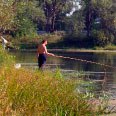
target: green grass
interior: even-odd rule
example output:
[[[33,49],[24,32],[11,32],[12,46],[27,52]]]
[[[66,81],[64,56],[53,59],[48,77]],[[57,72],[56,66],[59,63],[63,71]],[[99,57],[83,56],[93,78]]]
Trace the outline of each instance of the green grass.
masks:
[[[86,114],[89,116],[94,115],[93,109],[86,99],[81,96],[84,96],[80,94],[77,96],[75,91],[75,85],[72,81],[67,79],[59,78],[55,75],[54,75],[49,72],[43,72],[45,73],[39,72],[34,72],[24,69],[18,69],[12,68],[11,70],[7,70],[5,69],[1,70],[0,81],[0,111],[1,111],[3,115],[9,114],[10,115],[19,115],[36,116],[40,115],[45,116],[43,115],[52,116],[57,115],[62,116],[69,115],[73,116],[74,115],[78,116]]]
[[[116,46],[114,45],[108,45],[103,48],[104,47],[95,47],[92,49],[99,50],[116,50]]]
[[[104,50],[116,50],[116,46],[114,45],[109,45],[105,47]]]
[[[58,69],[57,71],[53,73],[49,71],[42,72],[40,71],[33,71],[25,69],[15,69],[14,66],[13,57],[9,56],[6,51],[2,50],[2,47],[0,50],[0,61],[5,62],[1,64],[0,71],[0,116],[98,116],[96,115],[101,114],[105,111],[104,107],[100,107],[103,105],[99,105],[95,103],[90,102],[90,98],[91,94],[87,94],[87,95],[79,91],[79,89],[77,92],[77,88],[80,83],[79,81],[73,81],[70,79],[63,78]]]
[[[47,33],[43,35],[37,35],[33,36],[35,35],[30,36],[26,36],[17,38],[16,36],[16,38],[12,38],[11,41],[11,42],[15,48],[24,49],[37,49],[38,44],[40,44],[42,40],[47,40],[49,45],[51,46],[52,44],[56,44],[57,43],[61,40],[62,40],[64,33],[62,32],[56,32],[52,34],[48,33]]]
[[[100,113],[101,114],[104,112],[103,107],[102,109],[100,105],[98,109],[96,104],[91,102],[88,96],[78,91],[76,91],[78,84],[79,86],[79,81],[75,82],[69,79],[65,79],[59,76],[58,72],[54,73],[52,73],[49,71],[45,71],[44,73],[40,71],[32,71],[25,69],[16,69],[12,67],[12,68],[7,69],[5,68],[1,68],[0,83],[0,111],[1,115],[6,116],[6,115],[21,116],[95,116]]]

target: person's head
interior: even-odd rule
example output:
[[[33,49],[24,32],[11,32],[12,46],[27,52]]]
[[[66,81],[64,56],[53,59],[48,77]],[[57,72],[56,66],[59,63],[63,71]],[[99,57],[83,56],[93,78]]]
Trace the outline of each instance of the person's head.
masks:
[[[46,40],[42,40],[42,44],[43,44],[47,45],[47,41]]]

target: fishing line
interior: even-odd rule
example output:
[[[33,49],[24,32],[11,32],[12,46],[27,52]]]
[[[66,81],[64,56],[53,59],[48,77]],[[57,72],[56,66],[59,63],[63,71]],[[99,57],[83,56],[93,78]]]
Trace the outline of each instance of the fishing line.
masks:
[[[57,57],[67,59],[75,60],[88,63],[99,65],[110,68],[115,69],[116,69],[116,67],[104,64],[103,64],[96,62],[86,60],[74,58],[61,56],[56,56],[56,55],[53,57]]]

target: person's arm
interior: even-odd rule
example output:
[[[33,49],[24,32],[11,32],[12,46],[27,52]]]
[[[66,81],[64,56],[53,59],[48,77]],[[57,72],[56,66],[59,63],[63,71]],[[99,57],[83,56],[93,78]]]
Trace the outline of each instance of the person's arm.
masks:
[[[56,56],[54,54],[50,53],[47,52],[47,49],[45,45],[45,54],[52,56]]]

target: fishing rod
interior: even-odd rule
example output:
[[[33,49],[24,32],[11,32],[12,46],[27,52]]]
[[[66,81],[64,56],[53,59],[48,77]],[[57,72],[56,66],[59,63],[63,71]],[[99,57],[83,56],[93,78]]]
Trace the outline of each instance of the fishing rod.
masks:
[[[62,58],[66,59],[75,60],[88,63],[99,65],[110,68],[115,69],[116,69],[116,67],[104,64],[103,64],[96,62],[86,60],[75,58],[68,57],[60,56],[55,55],[54,57]]]

